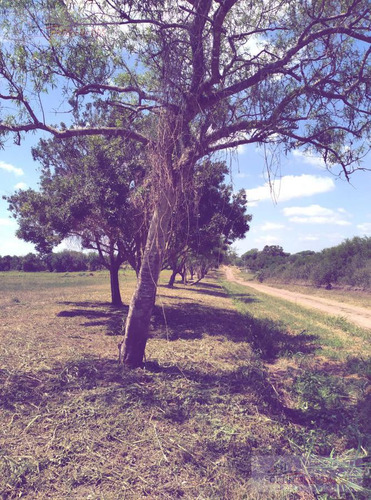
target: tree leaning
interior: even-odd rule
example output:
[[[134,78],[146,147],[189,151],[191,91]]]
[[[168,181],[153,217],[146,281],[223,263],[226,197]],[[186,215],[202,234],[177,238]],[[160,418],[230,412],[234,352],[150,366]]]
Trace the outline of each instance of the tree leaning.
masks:
[[[0,127],[2,135],[14,133],[17,142],[22,132],[42,130],[61,138],[82,135],[116,135],[139,142],[145,149],[147,160],[153,173],[152,188],[153,213],[136,290],[131,302],[121,352],[122,362],[129,367],[141,367],[148,334],[149,324],[170,223],[179,196],[191,183],[196,162],[203,157],[243,144],[281,145],[285,151],[301,147],[322,155],[328,166],[335,166],[348,178],[366,152],[370,131],[370,5],[368,0],[266,0],[190,0],[141,2],[108,0],[20,0],[16,2],[0,0],[3,30],[0,60],[2,113]],[[43,101],[46,89],[51,92],[57,86],[63,89],[63,97],[72,107],[73,122],[60,128],[51,125]],[[96,110],[114,107],[121,117],[108,126],[99,120],[99,113],[92,115],[92,104]]]

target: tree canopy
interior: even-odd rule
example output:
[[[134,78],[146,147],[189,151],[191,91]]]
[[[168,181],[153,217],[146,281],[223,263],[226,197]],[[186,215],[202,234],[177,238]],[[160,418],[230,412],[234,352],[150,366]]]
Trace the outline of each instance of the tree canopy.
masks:
[[[5,197],[9,204],[9,208],[18,222],[17,236],[35,244],[37,250],[43,253],[48,253],[66,237],[78,237],[83,247],[97,251],[104,266],[110,270],[112,303],[116,305],[121,304],[118,276],[120,265],[126,260],[138,273],[146,234],[144,202],[139,191],[144,179],[144,167],[141,163],[140,154],[134,144],[124,143],[118,139],[108,139],[96,137],[77,137],[61,140],[41,140],[37,147],[33,149],[33,157],[41,163],[42,171],[39,190],[20,190],[11,196]]]
[[[341,164],[347,176],[354,167],[353,162],[364,154],[366,145],[362,140],[370,130],[369,78],[370,6],[367,0],[269,1],[239,0],[211,1],[141,2],[105,0],[20,0],[16,2],[1,0],[2,38],[0,74],[2,78],[1,98],[3,102],[0,130],[4,133],[43,129],[61,137],[91,134],[118,134],[146,144],[159,142],[153,128],[138,127],[138,115],[151,116],[156,120],[165,112],[176,122],[178,116],[187,127],[188,140],[196,157],[243,143],[282,143],[288,149],[306,146],[320,152],[328,162]],[[62,88],[63,100],[75,111],[76,123],[72,126],[56,127],[50,124],[43,105],[45,91],[52,91],[57,87]],[[110,106],[121,110],[121,123],[103,124],[97,119],[90,123],[92,101],[101,107]]]

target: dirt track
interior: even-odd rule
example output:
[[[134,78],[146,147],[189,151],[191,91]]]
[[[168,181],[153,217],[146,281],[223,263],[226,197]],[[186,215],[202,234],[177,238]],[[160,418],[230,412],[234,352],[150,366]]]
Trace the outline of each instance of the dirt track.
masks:
[[[335,301],[313,296],[303,294],[282,289],[275,288],[253,282],[247,282],[235,277],[232,268],[224,268],[227,279],[254,289],[258,291],[290,301],[306,307],[318,309],[333,316],[339,316],[343,317],[350,322],[354,323],[361,327],[371,329],[371,311],[368,309],[348,304],[340,303]]]

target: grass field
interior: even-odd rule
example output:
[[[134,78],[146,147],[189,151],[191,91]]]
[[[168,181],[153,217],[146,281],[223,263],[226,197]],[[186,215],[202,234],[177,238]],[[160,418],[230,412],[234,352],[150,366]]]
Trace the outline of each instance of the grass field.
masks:
[[[117,368],[117,346],[126,305],[120,310],[110,307],[108,274],[102,272],[57,274],[0,273],[0,335],[1,339],[0,392],[0,498],[5,499],[175,499],[293,499],[368,498],[369,477],[367,472],[370,404],[368,385],[370,351],[368,333],[341,320],[323,315],[225,281],[219,272],[194,287],[177,284],[173,290],[166,287],[166,272],[161,282],[148,345],[145,370],[126,371]],[[121,276],[123,301],[127,305],[135,284],[134,274],[128,271]]]

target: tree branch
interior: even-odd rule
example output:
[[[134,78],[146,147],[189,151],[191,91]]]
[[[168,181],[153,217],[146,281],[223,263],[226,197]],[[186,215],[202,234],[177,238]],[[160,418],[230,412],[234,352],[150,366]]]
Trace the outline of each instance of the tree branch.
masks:
[[[340,27],[326,28],[315,33],[311,33],[306,36],[303,34],[300,36],[296,45],[287,51],[284,57],[266,65],[258,70],[255,74],[249,77],[219,91],[201,96],[200,101],[201,110],[204,110],[227,98],[254,86],[264,80],[269,76],[276,74],[282,73],[282,69],[305,47],[316,40],[325,37],[336,34],[344,34],[354,39],[366,42],[371,43],[371,36],[363,35],[345,27],[341,26]],[[303,32],[306,34],[308,29]]]
[[[101,126],[99,127],[83,127],[64,129],[58,129],[38,121],[34,123],[19,124],[17,125],[5,124],[0,121],[0,132],[13,132],[17,133],[22,132],[26,132],[40,130],[48,132],[59,138],[65,138],[87,136],[98,135],[122,137],[128,139],[130,139],[145,145],[149,144],[150,140],[137,132],[125,128]]]

